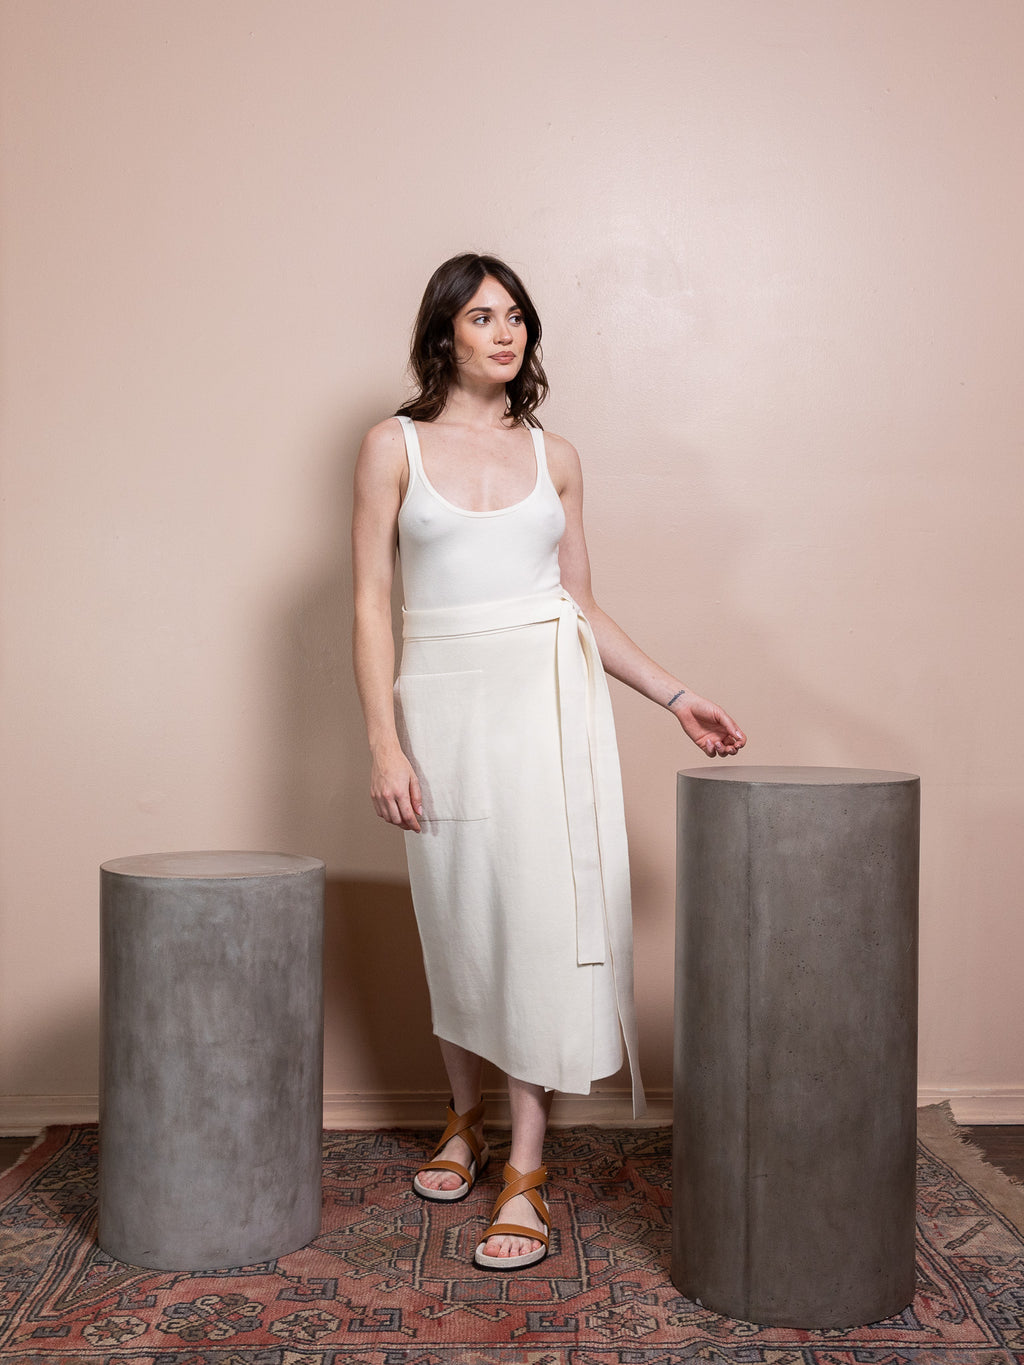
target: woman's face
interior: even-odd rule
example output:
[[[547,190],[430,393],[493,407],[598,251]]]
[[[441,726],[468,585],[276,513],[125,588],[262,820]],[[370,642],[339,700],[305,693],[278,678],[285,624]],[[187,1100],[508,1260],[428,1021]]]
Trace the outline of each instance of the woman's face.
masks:
[[[516,375],[521,366],[528,341],[527,329],[521,311],[510,294],[497,280],[488,276],[481,283],[475,294],[453,319],[454,340],[460,382],[506,383]]]

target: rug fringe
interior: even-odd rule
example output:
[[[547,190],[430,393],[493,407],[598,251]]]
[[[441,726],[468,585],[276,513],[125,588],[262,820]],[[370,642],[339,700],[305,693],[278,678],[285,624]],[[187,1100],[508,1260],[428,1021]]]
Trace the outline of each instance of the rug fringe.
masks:
[[[982,1150],[956,1122],[950,1103],[946,1101],[918,1109],[918,1136],[927,1148],[950,1166],[970,1185],[980,1192],[1019,1233],[1024,1237],[1024,1184],[1003,1172],[986,1158]]]

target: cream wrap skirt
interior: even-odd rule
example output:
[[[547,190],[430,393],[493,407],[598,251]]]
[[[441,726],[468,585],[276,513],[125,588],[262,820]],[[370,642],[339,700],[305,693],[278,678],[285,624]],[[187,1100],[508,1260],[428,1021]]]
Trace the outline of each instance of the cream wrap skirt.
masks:
[[[405,611],[403,659],[395,690],[400,740],[420,779],[423,796],[422,832],[405,834],[410,877],[437,1035],[485,1057],[515,1078],[570,1093],[588,1093],[592,1082],[618,1070],[624,1038],[631,1071],[634,1115],[645,1109],[637,1059],[629,873],[620,775],[610,698],[592,630],[576,603],[564,592],[465,607]]]

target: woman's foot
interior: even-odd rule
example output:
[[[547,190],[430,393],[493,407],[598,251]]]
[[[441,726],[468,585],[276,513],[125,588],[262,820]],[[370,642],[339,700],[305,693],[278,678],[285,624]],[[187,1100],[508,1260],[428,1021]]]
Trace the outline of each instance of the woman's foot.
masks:
[[[518,1270],[537,1264],[549,1253],[550,1217],[548,1206],[538,1192],[547,1180],[547,1171],[543,1165],[530,1172],[522,1173],[510,1164],[506,1164],[503,1173],[504,1187],[495,1201],[490,1222],[474,1252],[474,1262],[483,1268],[497,1270]]]
[[[413,1179],[413,1189],[423,1198],[440,1202],[452,1202],[464,1198],[470,1191],[477,1176],[487,1163],[489,1152],[482,1140],[484,1106],[482,1101],[462,1114],[456,1113],[450,1101],[447,1112],[448,1123],[429,1161],[420,1168]]]
[[[455,1171],[423,1168],[416,1173],[416,1179],[419,1184],[431,1190],[448,1191],[458,1190],[465,1181]],[[474,1155],[467,1142],[462,1137],[454,1137],[434,1154],[436,1159],[454,1162],[471,1171]],[[482,1140],[483,1122],[473,1128],[482,1152],[486,1159],[487,1149]]]
[[[494,1235],[487,1239],[481,1249],[484,1255],[497,1258],[519,1257],[536,1252],[544,1245],[540,1238],[532,1239],[516,1235]],[[502,1207],[500,1217],[502,1222],[534,1228],[540,1233],[548,1230],[527,1198],[521,1195],[511,1199]]]

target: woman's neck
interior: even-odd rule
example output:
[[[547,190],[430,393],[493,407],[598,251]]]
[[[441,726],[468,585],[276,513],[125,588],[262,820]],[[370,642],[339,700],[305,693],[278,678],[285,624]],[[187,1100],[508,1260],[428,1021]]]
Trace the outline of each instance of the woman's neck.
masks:
[[[493,385],[477,388],[459,385],[450,388],[445,407],[436,421],[478,428],[508,427],[506,391],[504,385],[497,386]]]

